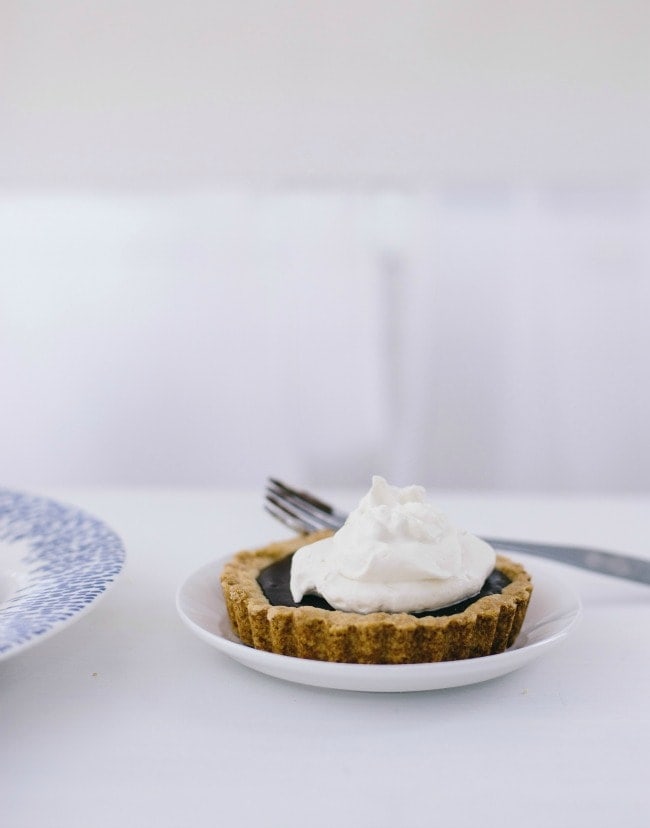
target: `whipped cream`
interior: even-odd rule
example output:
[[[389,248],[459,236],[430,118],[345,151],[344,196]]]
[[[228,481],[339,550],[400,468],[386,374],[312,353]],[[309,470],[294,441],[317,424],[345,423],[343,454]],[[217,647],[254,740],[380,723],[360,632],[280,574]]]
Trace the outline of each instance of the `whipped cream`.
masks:
[[[397,612],[415,612],[439,609],[476,595],[495,565],[496,554],[488,544],[465,531],[454,528],[444,514],[427,501],[424,488],[420,486],[396,487],[390,485],[381,477],[374,475],[371,488],[335,535],[300,548],[293,556],[290,585],[294,601],[299,602],[305,594],[319,593],[333,608],[350,612],[367,613],[378,611]]]

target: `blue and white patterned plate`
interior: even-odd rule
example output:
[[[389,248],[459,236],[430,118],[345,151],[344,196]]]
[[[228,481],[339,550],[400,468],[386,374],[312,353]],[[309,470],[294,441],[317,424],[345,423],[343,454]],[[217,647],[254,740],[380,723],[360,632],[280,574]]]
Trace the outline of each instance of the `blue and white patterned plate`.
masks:
[[[55,634],[88,610],[113,582],[123,567],[125,552],[120,538],[101,521],[73,507],[47,499],[0,488],[0,661]]]

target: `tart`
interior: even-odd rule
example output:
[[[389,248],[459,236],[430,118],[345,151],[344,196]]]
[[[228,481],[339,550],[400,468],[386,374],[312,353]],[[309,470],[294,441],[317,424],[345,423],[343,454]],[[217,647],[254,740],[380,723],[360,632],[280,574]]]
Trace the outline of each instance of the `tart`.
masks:
[[[287,570],[291,556],[299,548],[329,536],[331,532],[319,532],[236,554],[225,566],[220,577],[230,622],[243,643],[258,649],[289,656],[333,662],[369,664],[398,664],[445,661],[479,657],[503,652],[514,643],[521,629],[532,591],[531,578],[522,566],[501,555],[497,555],[495,569],[485,590],[476,597],[430,613],[376,612],[365,614],[332,609],[321,598],[306,596],[296,605],[289,594],[287,600],[275,598],[271,587],[283,578],[275,571]]]

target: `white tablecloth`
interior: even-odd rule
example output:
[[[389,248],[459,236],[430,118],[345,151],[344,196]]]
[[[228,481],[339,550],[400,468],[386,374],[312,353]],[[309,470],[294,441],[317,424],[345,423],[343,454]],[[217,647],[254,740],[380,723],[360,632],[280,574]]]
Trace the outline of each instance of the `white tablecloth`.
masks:
[[[362,693],[320,689],[270,678],[237,664],[193,636],[177,617],[174,600],[177,587],[199,566],[236,550],[287,536],[288,532],[262,511],[259,492],[54,490],[40,493],[78,505],[104,520],[125,540],[128,562],[119,581],[91,612],[54,637],[0,664],[0,823],[8,828],[220,825],[311,826],[410,826],[454,825],[599,826],[646,826],[649,802],[648,767],[650,736],[650,588],[557,565],[555,571],[577,589],[585,606],[582,622],[563,644],[529,666],[498,679],[457,689],[398,694]],[[584,498],[491,496],[430,493],[458,524],[487,535],[590,544],[650,557],[650,497]],[[354,504],[357,493],[330,493],[346,508]]]

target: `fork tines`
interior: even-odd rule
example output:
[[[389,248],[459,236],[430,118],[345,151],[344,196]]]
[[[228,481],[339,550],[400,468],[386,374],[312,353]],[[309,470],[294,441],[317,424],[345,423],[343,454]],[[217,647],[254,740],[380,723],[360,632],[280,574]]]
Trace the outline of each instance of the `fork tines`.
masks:
[[[326,529],[339,529],[345,521],[345,515],[335,510],[328,504],[307,492],[295,489],[274,478],[269,478],[267,482],[265,507],[268,512],[295,531],[302,532],[311,532]]]

